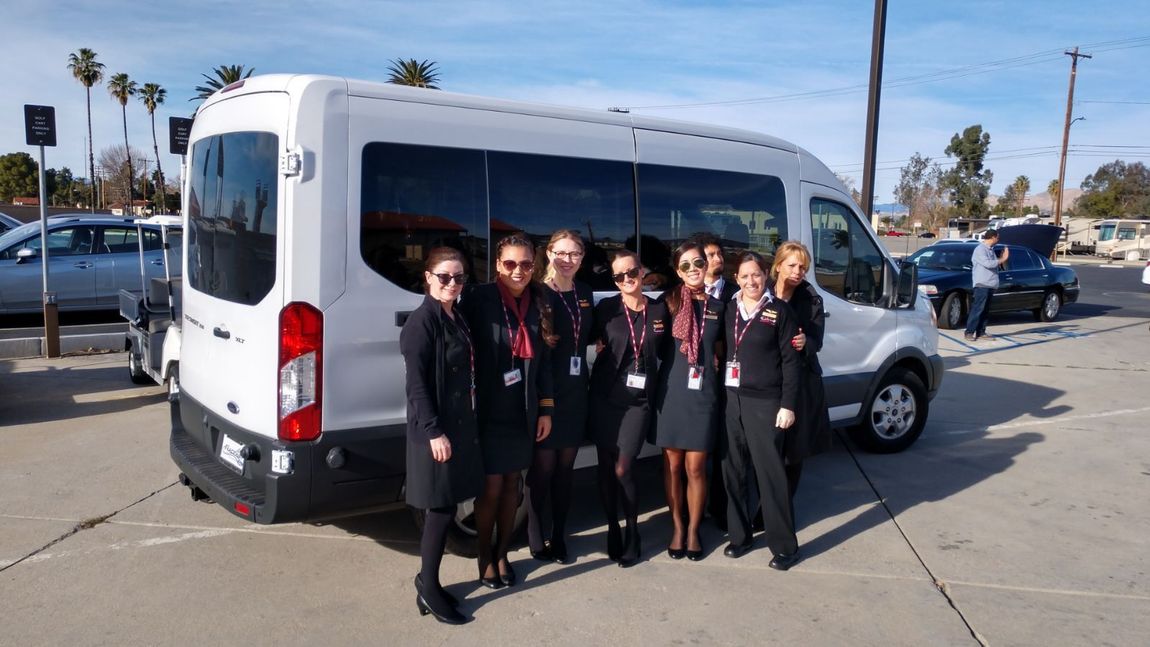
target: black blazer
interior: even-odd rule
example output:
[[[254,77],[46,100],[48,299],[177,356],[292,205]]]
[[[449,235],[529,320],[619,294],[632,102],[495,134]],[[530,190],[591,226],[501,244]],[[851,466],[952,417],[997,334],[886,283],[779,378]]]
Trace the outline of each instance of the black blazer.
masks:
[[[752,324],[748,324],[741,319],[737,301],[727,303],[725,326],[727,337],[726,361],[731,362],[736,356],[740,366],[740,387],[725,387],[743,396],[763,398],[779,398],[781,407],[795,411],[798,403],[801,376],[800,355],[790,343],[797,331],[792,310],[787,303],[775,298],[761,309]],[[734,343],[737,337],[735,325],[742,334],[739,344]]]
[[[476,350],[478,417],[481,427],[488,419],[491,389],[503,388],[503,374],[510,369],[510,341],[502,299],[496,283],[471,286],[460,299],[459,308],[464,314],[472,332]],[[554,384],[551,364],[552,352],[542,338],[541,316],[535,294],[525,322],[529,333],[534,357],[524,361],[525,371],[528,424],[534,429],[538,416],[554,414]],[[541,298],[548,299],[545,292]]]
[[[795,290],[789,302],[796,324],[808,338],[801,354],[807,367],[816,375],[822,376],[822,369],[817,355],[824,343],[825,327],[825,312],[822,298],[809,282],[803,281]]]
[[[634,359],[630,359],[624,364],[623,359],[630,352],[632,341],[627,316],[620,294],[603,299],[596,305],[594,318],[595,326],[592,332],[591,342],[603,342],[604,347],[597,355],[590,378],[590,391],[592,395],[608,399],[612,393],[622,393],[628,373],[634,370]],[[659,379],[660,359],[663,348],[671,339],[671,321],[664,303],[648,297],[646,309],[646,334],[641,351],[642,358],[639,365],[646,376],[645,390],[648,401],[653,401]],[[634,332],[637,338],[644,335],[637,327]]]

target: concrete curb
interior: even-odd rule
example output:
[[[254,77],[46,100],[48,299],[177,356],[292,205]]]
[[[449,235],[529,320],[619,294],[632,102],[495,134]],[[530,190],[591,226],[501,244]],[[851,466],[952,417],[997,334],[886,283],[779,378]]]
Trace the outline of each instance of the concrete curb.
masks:
[[[99,333],[64,336],[60,338],[60,347],[61,353],[70,353],[86,351],[123,351],[125,347],[126,333]],[[24,338],[0,340],[0,359],[11,359],[35,357],[42,357],[44,353],[45,339],[41,337]]]

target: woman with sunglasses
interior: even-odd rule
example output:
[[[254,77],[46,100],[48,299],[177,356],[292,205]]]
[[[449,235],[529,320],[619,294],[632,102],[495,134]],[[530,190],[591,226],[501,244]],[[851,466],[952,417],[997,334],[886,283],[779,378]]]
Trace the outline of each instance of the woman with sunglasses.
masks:
[[[788,434],[786,454],[786,470],[789,494],[792,501],[798,486],[805,458],[829,449],[832,444],[832,434],[818,354],[823,344],[826,316],[821,296],[805,278],[811,263],[811,256],[804,244],[794,241],[787,241],[778,248],[771,270],[775,297],[788,303],[794,313],[798,329],[791,343],[801,356],[800,398],[797,404],[795,428]]]
[[[519,502],[520,474],[531,465],[535,444],[549,435],[554,405],[551,348],[556,342],[549,299],[541,285],[533,281],[534,249],[530,241],[516,234],[503,238],[496,247],[496,281],[469,290],[460,303],[474,336],[476,355],[479,443],[486,475],[483,491],[475,503],[478,557],[481,585],[495,589],[516,584],[517,577],[507,557]],[[494,531],[498,530],[495,546],[491,544]]]
[[[647,298],[643,293],[643,270],[638,256],[633,251],[619,250],[611,263],[612,277],[621,294],[603,299],[595,308],[593,339],[599,348],[590,379],[588,426],[598,454],[598,483],[607,523],[607,554],[623,568],[639,562],[641,543],[637,525],[638,507],[632,468],[650,428],[653,402],[658,382],[660,349],[671,326],[664,304]],[[619,523],[619,504],[621,500],[626,528],[625,537]]]
[[[456,505],[479,494],[485,477],[477,442],[477,425],[474,404],[475,374],[475,356],[470,329],[454,307],[465,282],[463,256],[452,248],[440,247],[430,251],[425,264],[425,300],[407,319],[400,334],[400,348],[405,362],[407,403],[406,500],[409,505],[424,511],[424,523],[420,545],[421,569],[415,580],[418,610],[448,624],[461,624],[467,620],[456,608],[456,600],[440,586],[439,572],[448,530],[456,511]]]
[[[593,325],[593,296],[591,288],[574,279],[585,257],[581,237],[570,229],[553,232],[547,247],[548,265],[543,280],[550,298],[558,343],[552,351],[552,362],[555,402],[551,433],[535,446],[533,461],[526,478],[529,489],[528,526],[529,549],[535,559],[563,564],[569,561],[565,530],[570,504],[576,454],[586,435],[588,368],[586,364],[586,351]],[[549,504],[551,524],[550,532],[543,526]]]
[[[719,426],[721,385],[718,368],[723,336],[724,303],[705,292],[705,279],[708,262],[703,247],[692,240],[680,245],[673,254],[673,264],[682,283],[664,293],[663,298],[672,321],[673,342],[666,345],[663,352],[655,431],[655,444],[664,450],[664,486],[673,525],[673,533],[668,546],[668,555],[673,559],[701,560],[705,554],[698,531],[707,497],[707,455],[715,446]],[[688,512],[687,524],[683,522],[684,502]]]
[[[726,359],[724,370],[726,393],[726,449],[723,465],[724,482],[728,493],[728,531],[730,543],[723,552],[728,557],[737,558],[749,551],[753,542],[748,478],[756,478],[767,544],[774,556],[769,565],[777,570],[786,570],[798,560],[798,546],[789,499],[783,458],[789,429],[794,423],[794,411],[799,388],[799,357],[791,341],[797,330],[792,311],[786,303],[772,297],[767,288],[767,263],[758,253],[746,252],[740,256],[736,277],[740,290],[726,306]]]

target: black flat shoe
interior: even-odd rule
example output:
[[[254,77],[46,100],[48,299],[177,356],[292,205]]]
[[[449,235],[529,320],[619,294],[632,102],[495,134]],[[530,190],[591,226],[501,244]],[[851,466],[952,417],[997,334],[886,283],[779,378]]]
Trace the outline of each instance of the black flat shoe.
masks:
[[[506,563],[506,570],[498,569],[500,570],[499,579],[503,585],[509,587],[514,586],[517,582],[517,576],[510,562],[505,557],[502,561]]]
[[[437,588],[439,593],[452,607],[458,607],[460,602],[449,592],[441,586]],[[423,587],[422,574],[420,573],[414,577],[414,584],[418,594],[423,594]]]
[[[691,561],[701,561],[704,557],[704,553],[703,549],[698,549],[700,550],[692,551],[690,550],[686,551],[686,558]]]
[[[607,534],[607,553],[610,560],[618,562],[623,551],[623,541],[621,528],[617,525],[613,524],[609,524]]]
[[[667,554],[671,559],[676,560],[680,560],[684,558],[687,554],[686,548],[680,548],[676,549],[668,547]]]
[[[532,550],[531,555],[535,560],[543,562],[552,562],[554,559],[551,546],[545,545],[543,549],[539,550]]]
[[[618,561],[618,566],[624,568],[628,568],[636,564],[640,561],[641,553],[641,547],[640,538],[636,530],[632,536],[630,531],[626,548],[622,553]]]
[[[432,603],[421,593],[417,593],[417,607],[421,615],[426,615],[431,614],[441,623],[452,625],[461,625],[466,623],[470,620],[461,614],[452,606],[444,601]]]
[[[570,561],[566,545],[564,540],[552,541],[548,546],[548,551],[550,554],[550,558],[554,563],[563,565],[571,563]]]
[[[786,571],[798,563],[801,559],[798,551],[790,554],[781,554],[775,555],[773,559],[769,562],[769,567],[776,570]]]
[[[737,558],[741,557],[751,550],[752,544],[750,542],[743,544],[737,544],[731,543],[725,548],[723,554],[729,558]]]
[[[497,568],[495,575],[490,577],[484,577],[485,567],[481,565],[479,571],[480,574],[478,580],[481,585],[492,590],[497,590],[503,587],[503,583],[498,574]]]

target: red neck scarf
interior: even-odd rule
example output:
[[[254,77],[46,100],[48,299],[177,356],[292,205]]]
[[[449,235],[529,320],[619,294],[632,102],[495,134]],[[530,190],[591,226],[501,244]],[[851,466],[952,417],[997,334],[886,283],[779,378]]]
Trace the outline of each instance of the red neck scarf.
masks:
[[[496,281],[505,313],[509,311],[515,315],[518,323],[518,331],[511,331],[510,324],[508,333],[512,344],[512,356],[527,359],[533,358],[533,352],[529,331],[525,322],[531,302],[531,291],[529,287],[517,299],[501,280]]]
[[[703,288],[693,289],[682,283],[680,290],[680,306],[674,317],[672,325],[672,333],[675,338],[682,340],[679,349],[688,359],[690,365],[696,365],[698,361],[699,342],[701,341],[701,332],[698,328],[694,312],[694,297],[703,292]]]

